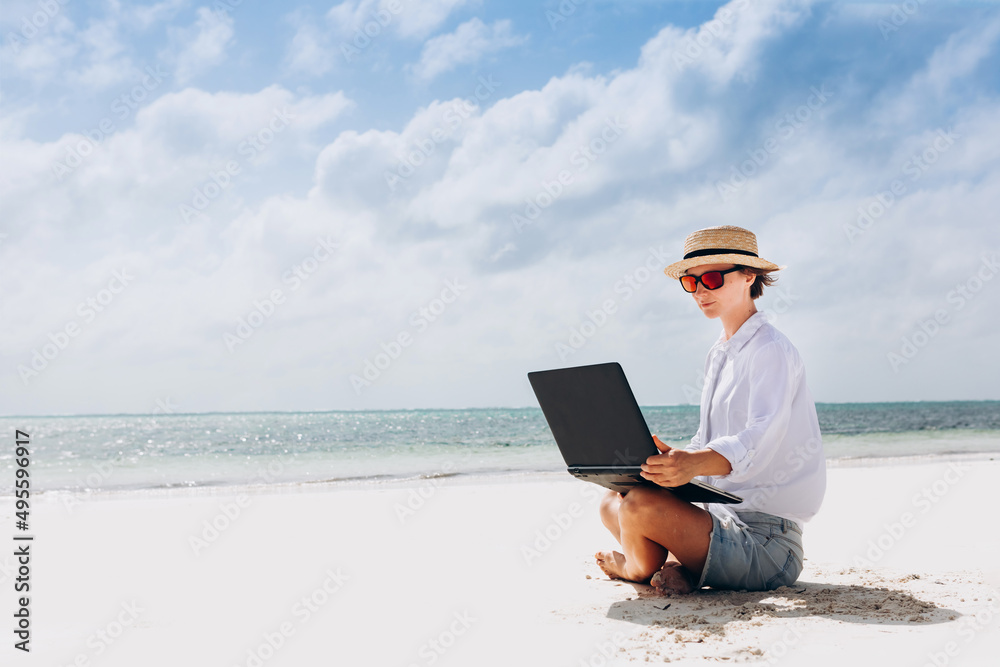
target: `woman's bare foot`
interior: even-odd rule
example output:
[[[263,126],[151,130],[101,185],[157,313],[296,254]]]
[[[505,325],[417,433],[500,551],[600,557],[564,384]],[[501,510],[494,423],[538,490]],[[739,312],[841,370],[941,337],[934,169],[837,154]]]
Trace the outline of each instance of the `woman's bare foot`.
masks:
[[[598,565],[607,576],[612,579],[629,579],[626,575],[626,560],[624,555],[616,551],[606,551],[604,552],[597,552],[595,556]]]
[[[661,569],[652,576],[650,583],[660,594],[688,594],[693,591],[696,582],[691,572],[677,561],[667,560]]]

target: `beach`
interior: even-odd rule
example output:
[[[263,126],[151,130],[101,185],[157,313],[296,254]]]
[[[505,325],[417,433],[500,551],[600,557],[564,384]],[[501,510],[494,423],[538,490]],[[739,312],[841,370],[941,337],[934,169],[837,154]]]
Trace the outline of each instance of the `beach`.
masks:
[[[561,473],[440,477],[410,481],[242,486],[95,492],[49,492],[36,496],[32,507],[31,653],[17,656],[20,664],[53,666],[264,665],[598,665],[653,661],[692,664],[703,661],[798,664],[993,665],[1000,642],[1000,534],[990,528],[989,498],[1000,481],[1000,460],[982,455],[837,463],[829,468],[827,495],[819,515],[805,526],[806,568],[794,586],[768,592],[703,591],[688,596],[660,597],[646,586],[608,580],[594,564],[593,552],[617,546],[597,519],[599,488]],[[11,619],[16,563],[9,550],[0,560],[3,613]],[[3,525],[13,525],[13,499],[0,498]]]
[[[0,667],[576,667],[719,663],[821,667],[1000,667],[1000,534],[993,495],[1000,487],[1000,310],[1000,158],[1000,0],[853,2],[716,0],[712,2],[500,2],[368,0],[245,2],[12,0],[0,15],[0,337],[4,341],[0,378],[0,528]],[[607,577],[594,555],[621,549],[598,514],[606,489],[570,475],[636,474],[665,483],[699,479],[745,499],[745,507],[804,519],[804,569],[793,584],[765,592],[704,589],[682,596]],[[633,490],[627,510],[689,563],[705,555],[716,571],[738,569],[719,551],[703,554],[678,503],[645,506]],[[625,532],[634,571],[654,572],[631,525]]]

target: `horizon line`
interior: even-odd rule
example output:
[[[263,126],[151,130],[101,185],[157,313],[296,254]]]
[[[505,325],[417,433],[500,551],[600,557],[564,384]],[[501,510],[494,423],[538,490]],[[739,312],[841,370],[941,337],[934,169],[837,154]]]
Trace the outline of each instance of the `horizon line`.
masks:
[[[476,410],[542,410],[537,406],[492,406],[486,407],[436,408],[377,408],[310,410],[231,410],[227,411],[213,410],[194,412],[138,412],[46,414],[26,414],[0,415],[0,419],[20,419],[91,417],[171,417],[208,415],[299,414],[360,413],[383,412],[406,412],[429,411],[454,412]],[[945,400],[875,401],[827,402],[815,402],[815,406],[826,405],[872,405],[928,403],[935,404],[958,403],[1000,403],[1000,399],[951,399]],[[639,408],[701,408],[698,404],[686,403],[666,405],[640,405]]]

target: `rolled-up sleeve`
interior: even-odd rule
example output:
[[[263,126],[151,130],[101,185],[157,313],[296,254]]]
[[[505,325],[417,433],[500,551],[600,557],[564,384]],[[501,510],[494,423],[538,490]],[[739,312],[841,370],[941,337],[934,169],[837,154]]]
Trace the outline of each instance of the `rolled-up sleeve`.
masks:
[[[760,468],[765,467],[775,454],[787,431],[791,415],[794,386],[794,368],[789,356],[779,342],[775,341],[762,346],[749,361],[746,380],[748,388],[747,421],[744,429],[733,435],[720,436],[706,443],[705,447],[719,453],[731,463],[732,471],[725,478],[735,482],[741,482],[753,477]]]
[[[701,427],[700,426],[696,433],[692,438],[689,444],[685,446],[685,449],[689,451],[696,451],[702,449]]]

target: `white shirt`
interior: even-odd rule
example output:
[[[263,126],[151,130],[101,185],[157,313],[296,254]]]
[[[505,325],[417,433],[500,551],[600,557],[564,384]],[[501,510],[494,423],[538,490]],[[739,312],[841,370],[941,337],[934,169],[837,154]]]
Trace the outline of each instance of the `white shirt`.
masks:
[[[789,519],[801,524],[814,516],[820,508],[826,489],[826,464],[814,401],[806,384],[804,367],[798,352],[788,339],[771,324],[763,312],[755,312],[727,342],[724,331],[707,356],[700,412],[700,427],[686,450],[711,449],[724,456],[732,466],[732,472],[724,476],[704,476],[699,479],[744,498],[741,504],[709,504],[706,509],[720,515],[730,515],[743,525],[733,511],[759,511]]]

